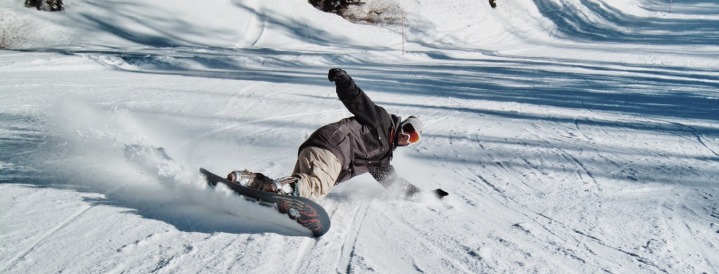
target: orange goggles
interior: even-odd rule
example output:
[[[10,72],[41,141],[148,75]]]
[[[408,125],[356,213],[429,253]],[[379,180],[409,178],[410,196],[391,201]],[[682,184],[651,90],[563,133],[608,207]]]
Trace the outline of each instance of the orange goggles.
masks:
[[[414,144],[420,141],[420,133],[416,131],[414,127],[409,123],[405,123],[407,124],[402,125],[400,134],[407,136],[408,136],[408,140],[410,144]]]

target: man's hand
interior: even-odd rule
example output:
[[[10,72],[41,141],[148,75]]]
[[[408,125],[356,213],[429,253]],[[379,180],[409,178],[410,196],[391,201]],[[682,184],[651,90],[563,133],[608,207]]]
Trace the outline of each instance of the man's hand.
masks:
[[[441,199],[449,195],[449,193],[443,190],[438,188],[439,189],[435,189],[434,191],[436,195],[439,199]]]
[[[342,69],[338,68],[333,68],[329,70],[328,75],[328,79],[330,82],[334,82],[337,84],[343,84],[345,83],[351,79],[347,72]]]

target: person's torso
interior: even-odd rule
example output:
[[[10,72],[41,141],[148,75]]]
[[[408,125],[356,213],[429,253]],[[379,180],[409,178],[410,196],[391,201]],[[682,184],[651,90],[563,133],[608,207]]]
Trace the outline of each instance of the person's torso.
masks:
[[[344,119],[334,123],[326,125],[316,130],[300,148],[300,150],[305,147],[314,146],[327,149],[333,152],[340,162],[342,166],[342,171],[337,182],[341,182],[353,177],[367,172],[371,169],[389,163],[392,153],[391,141],[389,138],[391,128],[384,129],[388,123],[378,123],[379,127],[372,127],[359,123],[354,117]]]

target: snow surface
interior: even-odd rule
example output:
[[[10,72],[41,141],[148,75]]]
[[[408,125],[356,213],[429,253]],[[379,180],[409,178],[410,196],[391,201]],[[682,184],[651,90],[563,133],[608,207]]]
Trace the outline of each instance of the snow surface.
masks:
[[[401,8],[405,26],[352,24],[335,15],[322,13],[301,0],[66,1],[66,12],[50,13],[23,8],[21,0],[0,1],[3,42],[8,49],[0,52],[0,273],[390,273],[719,273],[719,5],[716,1],[502,0],[494,10],[483,0],[399,0],[385,4]],[[442,202],[426,196],[410,202],[389,195],[367,175],[337,186],[321,203],[331,216],[332,229],[321,238],[308,238],[309,232],[271,209],[255,206],[224,189],[207,189],[196,171],[202,166],[221,174],[240,167],[280,177],[293,169],[297,148],[315,128],[348,116],[325,75],[332,67],[344,67],[377,103],[400,116],[418,115],[426,122],[425,134],[420,145],[398,149],[394,163],[400,174],[424,189],[442,188],[452,193]]]

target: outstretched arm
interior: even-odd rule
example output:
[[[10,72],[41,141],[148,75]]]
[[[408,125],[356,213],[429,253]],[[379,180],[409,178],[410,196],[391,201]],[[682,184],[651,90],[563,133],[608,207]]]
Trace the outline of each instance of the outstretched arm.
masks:
[[[397,175],[392,165],[386,165],[379,168],[370,171],[371,175],[382,185],[386,188],[393,188],[398,189],[404,193],[407,198],[411,197],[421,191],[420,189],[405,179]]]
[[[392,165],[386,165],[379,168],[370,171],[371,175],[381,184],[386,188],[395,188],[400,190],[404,194],[406,198],[410,198],[423,191],[416,186],[412,184],[407,180],[397,175]],[[441,189],[436,189],[432,192],[440,199],[448,195],[448,193]]]
[[[378,106],[367,96],[363,90],[358,87],[346,71],[338,68],[329,69],[328,80],[335,83],[338,97],[349,111],[357,118],[359,122],[365,125],[376,125],[379,121],[388,116],[387,112],[383,108]]]

